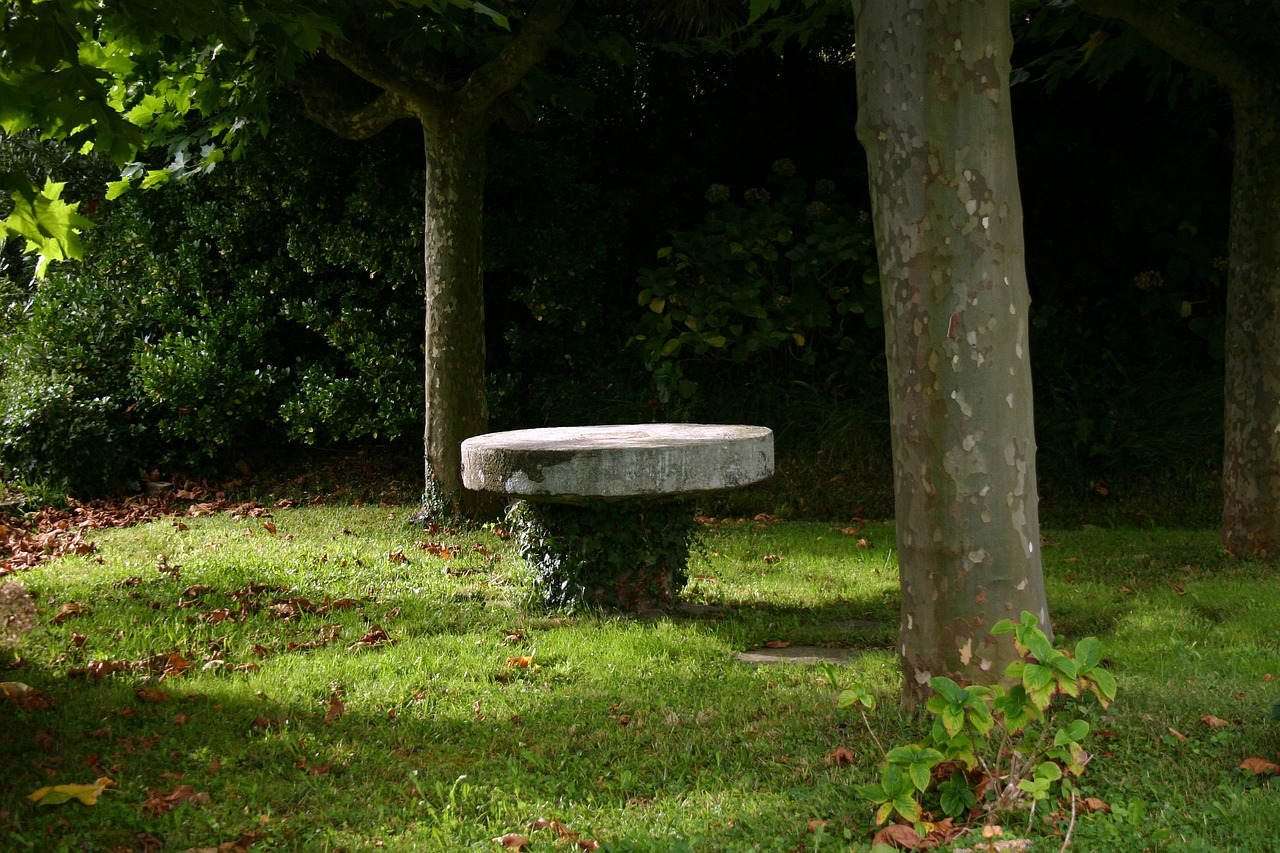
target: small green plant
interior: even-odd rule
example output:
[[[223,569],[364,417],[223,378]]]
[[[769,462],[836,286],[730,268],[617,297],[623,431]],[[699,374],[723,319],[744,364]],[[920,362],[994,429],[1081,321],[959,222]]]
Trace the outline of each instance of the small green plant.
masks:
[[[1114,677],[1102,667],[1101,643],[1094,637],[1084,638],[1071,652],[1053,647],[1032,613],[1023,612],[1019,623],[1003,619],[990,630],[995,635],[1011,633],[1021,658],[1005,668],[1006,685],[962,685],[945,676],[930,679],[934,693],[925,706],[933,721],[928,735],[919,742],[882,751],[884,758],[879,781],[861,787],[858,793],[876,805],[877,824],[896,816],[917,825],[930,813],[977,823],[1020,808],[1029,808],[1056,795],[1075,800],[1075,784],[1091,757],[1081,745],[1091,725],[1074,714],[1084,695],[1092,693],[1104,709],[1114,698],[1117,687]],[[845,688],[839,695],[840,708],[875,709],[875,697],[866,690]]]

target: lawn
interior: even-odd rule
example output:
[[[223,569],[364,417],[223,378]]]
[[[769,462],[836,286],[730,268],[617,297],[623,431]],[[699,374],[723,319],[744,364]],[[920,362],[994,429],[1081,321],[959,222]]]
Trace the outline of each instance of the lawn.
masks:
[[[880,755],[856,712],[837,708],[836,691],[819,666],[740,664],[734,655],[773,642],[853,648],[861,652],[840,676],[879,697],[869,722],[885,745],[918,739],[921,728],[897,712],[897,577],[891,525],[722,520],[707,523],[682,610],[640,618],[593,612],[552,613],[539,606],[503,529],[422,530],[405,506],[286,506],[158,520],[129,528],[89,531],[93,552],[61,556],[15,576],[38,596],[42,624],[16,648],[26,662],[0,677],[38,690],[0,704],[0,847],[17,850],[501,850],[497,839],[516,832],[530,839],[525,851],[573,850],[595,840],[603,850],[870,851],[874,809],[856,790],[874,778]],[[1280,782],[1240,769],[1246,757],[1278,758],[1280,726],[1267,718],[1280,678],[1280,577],[1273,562],[1234,562],[1222,555],[1209,531],[1091,529],[1046,532],[1046,573],[1059,644],[1099,636],[1120,690],[1110,710],[1094,710],[1082,791],[1111,808],[1079,816],[1072,830],[1074,850],[1275,850],[1280,842]],[[27,796],[46,786],[91,782],[111,779],[94,804],[34,805]],[[1058,850],[1069,820],[1035,817],[1036,850]]]

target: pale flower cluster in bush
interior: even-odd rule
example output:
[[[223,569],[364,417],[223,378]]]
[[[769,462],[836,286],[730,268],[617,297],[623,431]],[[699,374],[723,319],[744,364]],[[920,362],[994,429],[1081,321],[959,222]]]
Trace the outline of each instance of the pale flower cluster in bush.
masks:
[[[7,582],[0,585],[0,648],[15,646],[20,637],[37,627],[37,608],[23,584]]]

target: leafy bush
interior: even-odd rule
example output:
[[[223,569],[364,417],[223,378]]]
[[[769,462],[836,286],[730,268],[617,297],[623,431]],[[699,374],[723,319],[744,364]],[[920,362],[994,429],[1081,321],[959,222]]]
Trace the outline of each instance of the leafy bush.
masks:
[[[12,331],[0,345],[0,469],[28,480],[62,483],[82,494],[103,491],[141,468],[198,469],[264,441],[325,441],[394,437],[417,430],[421,419],[421,228],[418,167],[399,153],[396,138],[358,149],[285,121],[268,146],[245,162],[224,166],[207,178],[128,195],[103,209],[83,263],[59,265],[31,287],[20,312],[8,311]]]
[[[852,315],[861,315],[863,329],[881,326],[879,286],[869,216],[841,200],[832,181],[817,181],[811,186],[794,175],[794,164],[782,159],[774,164],[770,190],[755,187],[744,192],[741,203],[731,201],[728,187],[713,184],[706,197],[715,206],[698,228],[672,233],[672,244],[657,252],[663,266],[640,271],[638,304],[647,309],[635,342],[641,348],[662,403],[689,401],[696,395],[700,377],[725,376],[706,369],[709,364],[729,365],[740,377],[747,362],[768,362],[771,355],[812,366],[823,363],[825,373],[862,374],[867,358],[849,358],[853,350],[865,354],[867,340],[848,325]],[[877,334],[874,349],[882,346]]]
[[[1102,667],[1101,643],[1093,637],[1082,639],[1071,652],[1053,647],[1031,613],[1023,612],[1019,623],[1001,619],[991,630],[992,635],[1012,633],[1021,659],[1010,664],[1003,673],[1010,686],[960,685],[948,677],[933,677],[930,682],[935,692],[925,707],[934,719],[928,736],[916,743],[892,748],[885,752],[879,781],[860,788],[860,794],[876,805],[877,824],[898,816],[917,826],[924,820],[926,806],[951,818],[988,821],[1019,808],[1031,808],[1055,794],[1074,802],[1077,797],[1074,779],[1080,777],[1091,757],[1080,744],[1091,730],[1086,719],[1068,717],[1085,694],[1092,693],[1104,709],[1114,699],[1117,687],[1114,677]],[[874,697],[863,689],[842,690],[839,700],[840,707],[874,707]]]

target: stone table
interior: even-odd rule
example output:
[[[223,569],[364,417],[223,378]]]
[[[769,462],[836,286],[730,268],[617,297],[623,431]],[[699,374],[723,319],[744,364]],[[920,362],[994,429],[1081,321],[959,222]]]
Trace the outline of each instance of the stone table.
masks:
[[[680,498],[744,486],[771,476],[774,468],[773,435],[769,429],[755,426],[664,423],[531,429],[485,434],[462,442],[463,483],[470,489],[504,494],[518,499],[510,515],[521,553],[534,569],[545,600],[558,606],[586,603],[633,608],[669,603],[683,586],[694,523]]]

